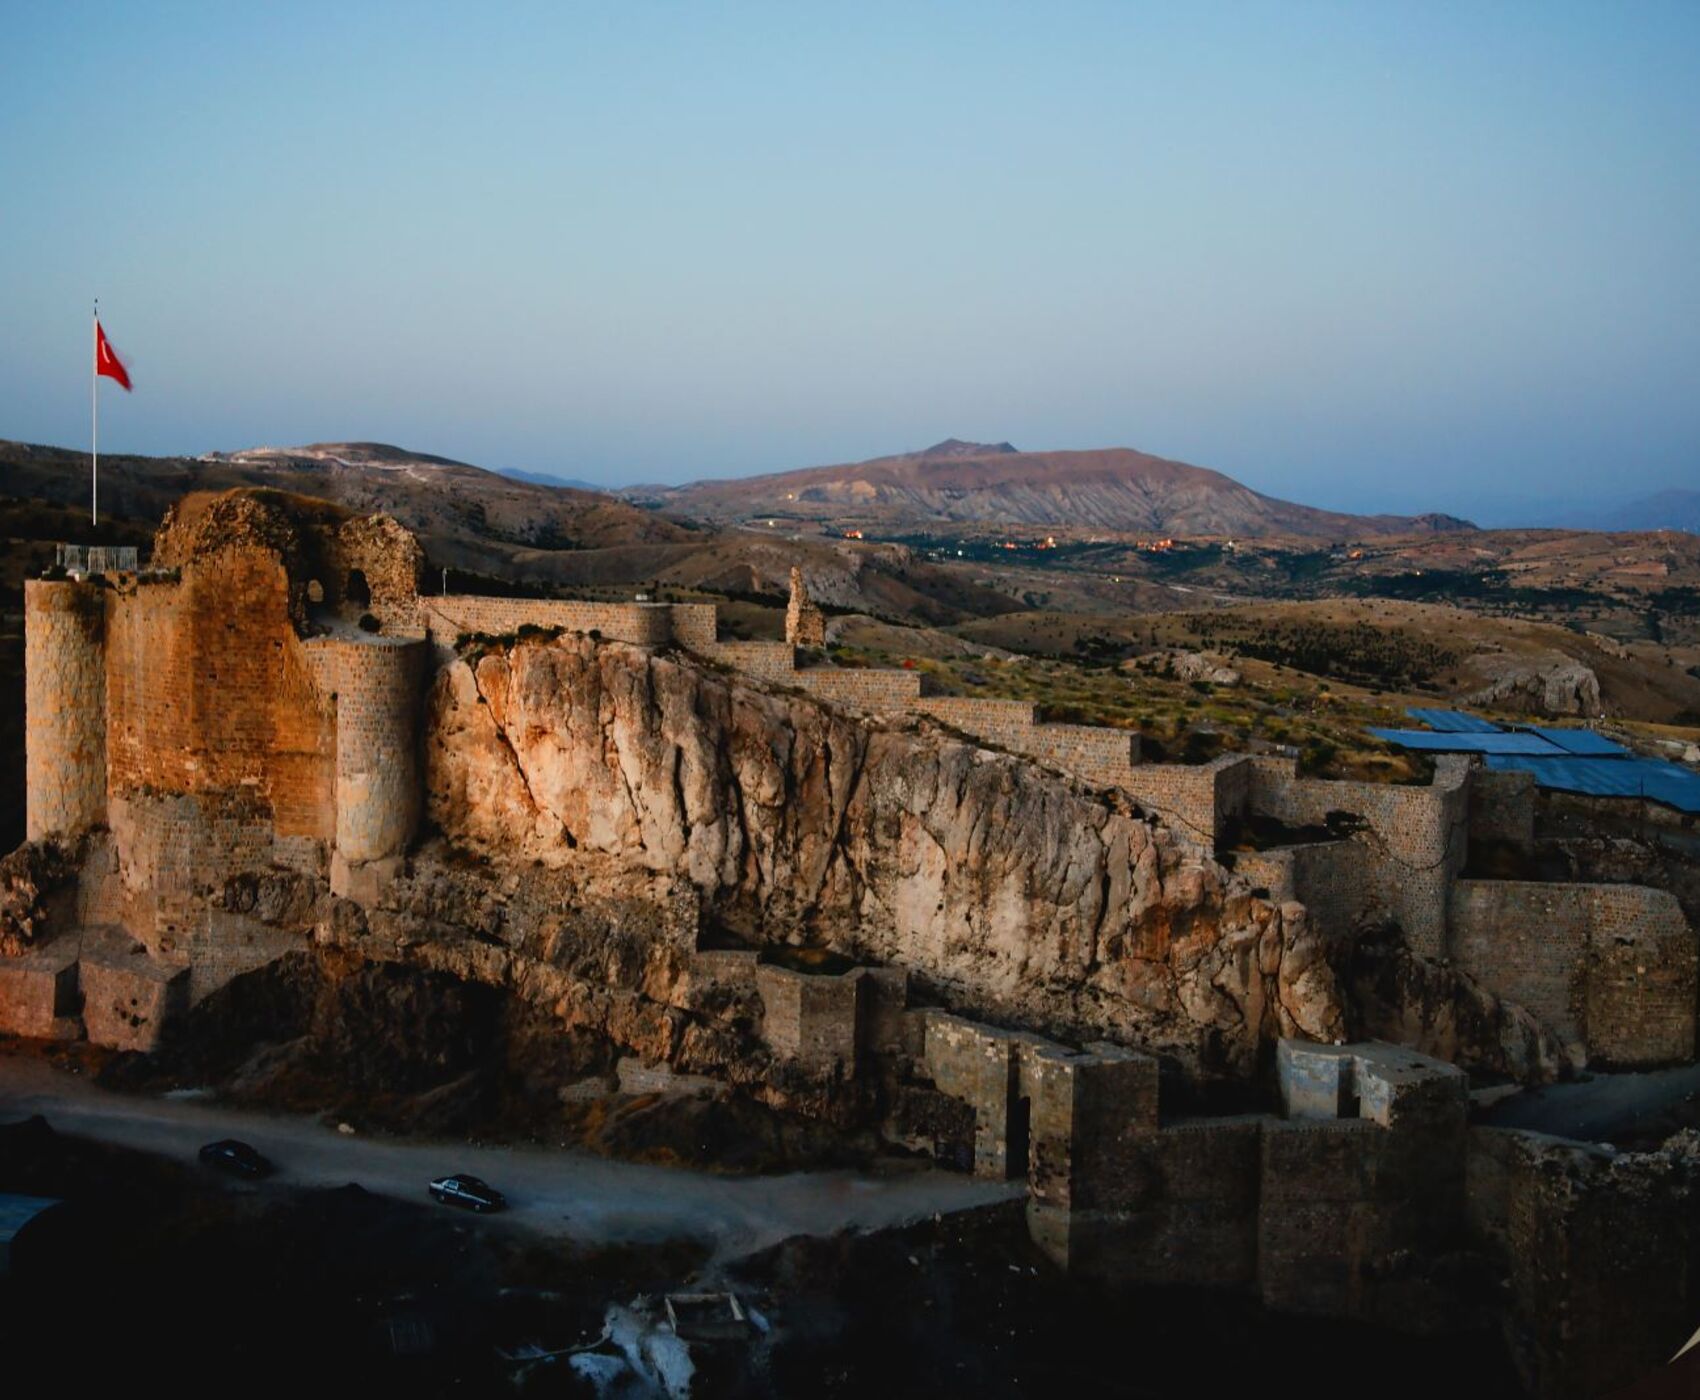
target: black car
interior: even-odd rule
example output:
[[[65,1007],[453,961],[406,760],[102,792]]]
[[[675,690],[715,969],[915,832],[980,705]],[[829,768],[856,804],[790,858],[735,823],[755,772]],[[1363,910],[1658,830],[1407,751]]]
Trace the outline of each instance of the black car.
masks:
[[[254,1179],[270,1174],[274,1169],[273,1164],[252,1146],[239,1140],[226,1139],[204,1145],[199,1151],[199,1159],[202,1163],[216,1167],[233,1175]]]
[[[432,1181],[428,1188],[432,1197],[441,1203],[455,1205],[479,1212],[503,1210],[507,1204],[505,1195],[475,1176],[463,1173],[446,1176]]]

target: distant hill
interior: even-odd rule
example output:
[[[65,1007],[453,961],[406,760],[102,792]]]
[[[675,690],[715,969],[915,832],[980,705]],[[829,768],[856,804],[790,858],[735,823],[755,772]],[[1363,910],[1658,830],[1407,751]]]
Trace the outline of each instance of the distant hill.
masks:
[[[1615,531],[1638,531],[1668,529],[1700,532],[1700,490],[1669,489],[1639,499],[1597,510],[1597,520],[1590,523],[1591,528]]]
[[[379,443],[318,443],[300,447],[262,448],[185,457],[102,456],[100,488],[103,513],[156,523],[168,505],[188,491],[248,485],[271,486],[333,500],[356,511],[386,511],[418,534],[433,558],[452,566],[494,572],[517,552],[695,542],[702,531],[602,493],[523,481],[445,458]],[[84,452],[0,440],[0,494],[81,509],[88,498],[90,465]]]
[[[719,523],[773,517],[920,529],[944,523],[1088,528],[1182,536],[1232,536],[1328,540],[1474,529],[1468,522],[1447,515],[1361,516],[1322,510],[1266,496],[1218,472],[1124,448],[1085,451],[1023,452],[1008,443],[985,444],[949,439],[927,449],[854,464],[813,468],[734,480],[702,481],[675,488],[642,488],[632,492],[676,512]]]

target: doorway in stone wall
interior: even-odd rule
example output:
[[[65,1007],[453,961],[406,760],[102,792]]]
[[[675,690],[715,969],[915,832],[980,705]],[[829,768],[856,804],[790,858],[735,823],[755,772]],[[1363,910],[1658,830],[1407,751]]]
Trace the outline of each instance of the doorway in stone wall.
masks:
[[[1028,1173],[1031,1108],[1030,1097],[1020,1096],[1014,1100],[1010,1112],[1006,1136],[1006,1180],[1025,1179]]]
[[[356,568],[349,571],[345,589],[345,600],[354,606],[364,609],[370,605],[371,599],[370,587],[363,570]]]

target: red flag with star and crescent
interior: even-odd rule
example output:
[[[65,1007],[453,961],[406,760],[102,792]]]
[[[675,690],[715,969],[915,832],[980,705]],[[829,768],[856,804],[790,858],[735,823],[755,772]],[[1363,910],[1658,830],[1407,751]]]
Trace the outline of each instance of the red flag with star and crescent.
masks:
[[[120,384],[126,391],[131,391],[132,386],[130,378],[125,366],[114,352],[97,319],[96,326],[96,373],[101,376],[110,377]]]

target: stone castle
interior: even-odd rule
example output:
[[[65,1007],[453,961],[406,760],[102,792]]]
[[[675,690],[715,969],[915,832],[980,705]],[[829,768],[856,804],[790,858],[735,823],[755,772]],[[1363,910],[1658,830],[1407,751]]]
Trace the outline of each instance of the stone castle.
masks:
[[[794,569],[784,642],[721,641],[713,603],[608,603],[422,594],[420,545],[396,523],[262,490],[185,499],[166,519],[144,572],[34,579],[25,585],[28,845],[12,857],[0,946],[0,1031],[145,1050],[234,977],[325,944],[498,984],[610,1037],[653,1066],[714,1074],[775,1102],[844,1120],[873,1117],[887,1136],[984,1175],[1027,1181],[1034,1236],[1071,1267],[1152,1280],[1253,1287],[1273,1305],[1415,1325],[1443,1310],[1429,1279],[1388,1270],[1441,1232],[1498,1241],[1531,1302],[1605,1285],[1552,1272],[1549,1245],[1508,1246],[1534,1210],[1594,1210],[1588,1189],[1552,1206],[1550,1146],[1467,1126],[1465,1062],[1522,1077],[1695,1058],[1697,940],[1674,896],[1651,886],[1466,879],[1472,846],[1532,849],[1537,799],[1529,778],[1442,758],[1429,786],[1305,779],[1291,760],[1233,754],[1204,765],[1142,763],[1133,732],[1040,722],[1031,704],[929,693],[919,672],[824,665],[824,619]],[[1424,993],[1367,1027],[1348,996],[1341,960],[1368,927],[1395,928]],[[1255,1075],[1272,1068],[1282,1103],[1259,1115],[1175,1116],[1162,1085]],[[860,965],[828,976],[774,954],[801,943]],[[1602,1243],[1601,1279],[1632,1266]]]

